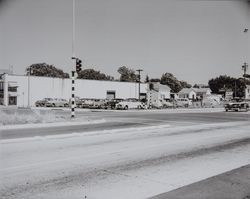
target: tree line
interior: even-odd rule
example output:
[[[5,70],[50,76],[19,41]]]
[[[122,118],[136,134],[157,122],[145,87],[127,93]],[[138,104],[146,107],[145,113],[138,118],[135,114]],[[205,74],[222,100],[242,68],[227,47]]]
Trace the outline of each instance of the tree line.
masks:
[[[244,96],[245,83],[250,85],[250,75],[246,74],[244,77],[236,78],[224,75],[218,76],[220,77],[213,78],[208,81],[208,85],[212,91],[212,93],[221,93],[222,91],[231,90],[234,92],[234,96],[240,97]],[[130,82],[138,82],[140,78],[136,71],[132,69],[125,66],[120,66],[117,71],[120,75],[119,79],[115,79],[114,77],[105,74],[99,71],[92,69],[84,69],[78,73],[78,79],[103,80],[115,81]],[[26,75],[41,76],[49,77],[66,78],[70,78],[69,74],[64,72],[63,70],[59,69],[55,66],[44,63],[36,63],[38,64],[33,64],[26,68]],[[151,78],[147,75],[144,82],[159,82],[164,85],[168,85],[173,93],[177,93],[184,88],[190,88],[193,86],[185,81],[179,80],[171,73],[167,72],[162,74],[161,78]],[[199,87],[196,83],[193,87]]]

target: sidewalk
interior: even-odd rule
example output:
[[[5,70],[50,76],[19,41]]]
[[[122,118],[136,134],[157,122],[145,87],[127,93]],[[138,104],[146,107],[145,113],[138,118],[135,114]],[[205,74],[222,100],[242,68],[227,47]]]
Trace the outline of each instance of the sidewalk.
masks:
[[[250,165],[248,165],[222,174],[221,174],[193,184],[185,186],[175,190],[155,196],[150,199],[250,199]]]

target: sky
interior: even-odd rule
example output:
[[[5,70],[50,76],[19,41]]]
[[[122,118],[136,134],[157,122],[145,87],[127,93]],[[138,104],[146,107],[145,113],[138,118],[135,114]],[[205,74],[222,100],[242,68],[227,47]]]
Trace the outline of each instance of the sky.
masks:
[[[148,74],[150,78],[160,78],[163,73],[168,72],[173,73],[179,80],[183,80],[192,84],[197,83],[207,83],[209,79],[224,74],[236,77],[242,76],[241,67],[245,61],[249,63],[249,57],[250,32],[244,33],[245,28],[250,28],[250,3],[238,0],[155,0],[76,0],[76,37],[75,52],[76,56],[83,60],[83,68],[93,68],[100,71],[118,78],[117,69],[121,66],[126,66],[133,69],[143,69],[143,77]],[[69,73],[72,68],[72,0],[0,0],[0,69],[12,68],[15,74],[24,74],[25,68],[31,64],[45,62],[56,66]]]

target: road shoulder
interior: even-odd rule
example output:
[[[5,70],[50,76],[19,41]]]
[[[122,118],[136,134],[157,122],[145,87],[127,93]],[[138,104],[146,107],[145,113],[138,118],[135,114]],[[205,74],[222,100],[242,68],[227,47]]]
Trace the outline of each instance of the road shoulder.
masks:
[[[199,182],[188,185],[172,191],[155,196],[150,199],[250,199],[250,165],[248,165],[213,177],[212,177]]]

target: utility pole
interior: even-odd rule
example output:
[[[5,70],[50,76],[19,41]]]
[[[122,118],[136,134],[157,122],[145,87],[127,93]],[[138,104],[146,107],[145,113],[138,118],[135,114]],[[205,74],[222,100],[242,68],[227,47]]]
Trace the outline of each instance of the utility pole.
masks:
[[[30,108],[30,82],[31,70],[31,66],[29,66],[28,71],[28,108]]]
[[[234,98],[238,97],[237,96],[237,80],[235,80],[235,93]]]
[[[139,75],[138,74],[139,80],[139,87],[138,90],[139,88],[138,93],[138,99],[140,102],[140,87],[141,77],[140,73],[144,70],[140,69],[135,70],[138,71]]]
[[[244,83],[244,93],[246,98],[246,74],[248,67],[248,63],[247,65],[246,61],[242,67],[243,72],[244,74],[243,73]]]

